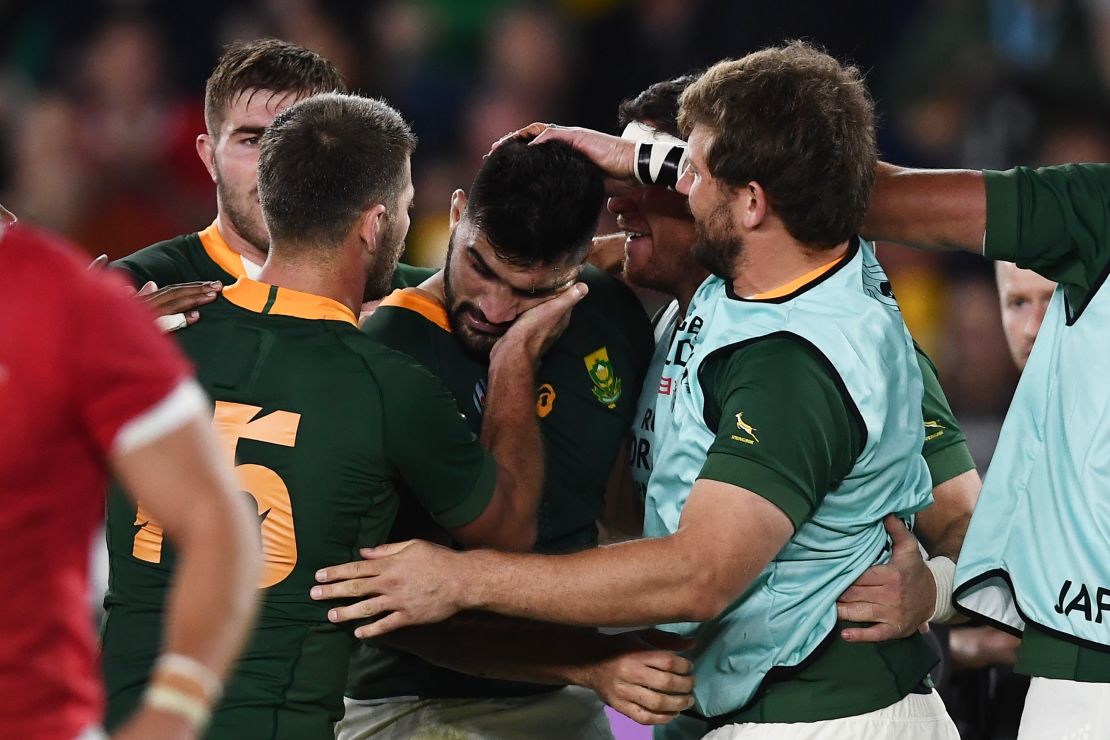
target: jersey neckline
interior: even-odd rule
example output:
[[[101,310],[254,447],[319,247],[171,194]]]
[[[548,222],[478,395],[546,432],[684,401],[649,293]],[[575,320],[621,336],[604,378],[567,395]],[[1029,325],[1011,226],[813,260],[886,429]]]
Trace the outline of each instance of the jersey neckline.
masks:
[[[733,289],[731,282],[725,280],[726,292],[729,298],[745,302],[784,303],[798,296],[827,279],[837,272],[855,256],[859,248],[859,236],[853,236],[845,253],[829,262],[818,267],[797,278],[775,288],[747,297],[737,295]]]
[[[387,307],[395,307],[416,312],[448,333],[452,333],[452,331],[445,306],[430,293],[419,288],[405,288],[395,290],[380,303],[378,308]]]
[[[247,260],[240,254],[234,251],[228,244],[218,228],[218,223],[215,219],[207,228],[197,234],[207,255],[223,270],[237,279],[249,277],[248,272]]]
[[[357,327],[357,321],[354,313],[348,308],[337,301],[326,297],[285,288],[261,282],[242,276],[234,284],[223,289],[222,296],[235,305],[250,311],[266,315],[278,315],[313,320],[327,320],[344,322]]]

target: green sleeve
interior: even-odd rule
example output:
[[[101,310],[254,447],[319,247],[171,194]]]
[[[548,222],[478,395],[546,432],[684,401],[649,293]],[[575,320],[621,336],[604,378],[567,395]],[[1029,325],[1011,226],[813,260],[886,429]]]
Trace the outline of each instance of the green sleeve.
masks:
[[[1110,264],[1110,165],[1064,165],[1034,169],[1021,167],[1003,172],[985,171],[987,202],[987,225],[984,247],[984,254],[992,259],[1014,262],[1020,267],[1031,269],[1066,286],[1071,306],[1082,305],[1098,287]]]
[[[406,288],[418,286],[427,279],[439,271],[439,268],[429,268],[409,265],[405,263],[398,263],[394,273],[391,285],[392,289]]]
[[[385,442],[387,453],[406,486],[441,526],[451,529],[463,526],[475,520],[486,508],[492,497],[496,482],[496,464],[466,423],[453,396],[443,383],[424,368],[407,360],[390,374],[390,384],[382,388]]]
[[[866,440],[863,424],[838,375],[820,352],[800,338],[777,336],[743,347],[724,357],[711,360],[701,375],[708,419],[717,431],[699,478],[724,482],[753,491],[778,506],[798,528],[816,509],[823,499],[850,471]]]
[[[925,427],[925,439],[922,452],[929,468],[932,484],[934,488],[970,470],[976,469],[966,442],[966,437],[959,426],[940,384],[936,369],[930,358],[915,344],[915,348],[924,386],[922,411]]]
[[[137,288],[149,281],[154,281],[160,288],[191,281],[196,278],[186,278],[182,270],[180,255],[176,254],[181,249],[172,247],[167,249],[164,242],[145,248],[112,263],[112,268],[121,270],[128,274],[131,281]]]
[[[415,359],[430,370],[437,377],[443,377],[440,355],[436,350],[437,344],[431,334],[444,331],[416,312],[403,308],[392,306],[380,306],[363,323],[361,328],[364,333],[387,347],[404,353]]]

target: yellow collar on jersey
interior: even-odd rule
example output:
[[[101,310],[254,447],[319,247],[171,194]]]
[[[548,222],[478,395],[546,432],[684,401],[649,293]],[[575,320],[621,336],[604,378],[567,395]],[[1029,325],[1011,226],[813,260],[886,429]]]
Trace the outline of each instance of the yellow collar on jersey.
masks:
[[[436,296],[420,288],[395,289],[391,294],[380,302],[379,307],[385,307],[390,306],[409,310],[418,313],[431,322],[450,333],[451,329],[446,309]]]
[[[305,319],[342,321],[357,327],[356,315],[347,307],[335,300],[321,296],[288,289],[252,280],[246,277],[240,277],[233,285],[225,287],[222,292],[223,297],[239,307],[262,314],[290,316]]]
[[[767,291],[752,296],[747,300],[766,300],[784,297],[796,291],[817,279],[831,270],[844,260],[852,252],[850,250],[840,256],[789,282]]]
[[[229,246],[219,230],[215,220],[211,225],[198,234],[203,247],[210,258],[221,268],[226,272],[237,278],[241,278],[246,276],[243,258]]]

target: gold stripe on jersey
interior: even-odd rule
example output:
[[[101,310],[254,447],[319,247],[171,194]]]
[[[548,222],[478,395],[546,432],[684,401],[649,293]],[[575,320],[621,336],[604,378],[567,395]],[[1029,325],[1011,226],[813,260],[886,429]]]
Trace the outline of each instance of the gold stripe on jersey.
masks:
[[[242,257],[229,246],[218,229],[217,222],[213,221],[211,225],[198,234],[203,247],[210,258],[220,267],[228,273],[238,278],[242,278],[246,276]]]
[[[432,294],[418,288],[407,288],[396,290],[380,302],[379,307],[390,306],[410,310],[418,313],[450,334],[451,329],[446,308]]]
[[[750,300],[768,300],[787,296],[828,272],[844,260],[848,252],[827,263],[789,282],[770,290],[751,296]]]
[[[259,313],[297,317],[307,319],[342,321],[357,327],[356,315],[348,308],[337,301],[324,297],[258,282],[246,277],[241,277],[232,285],[224,288],[222,294],[225,299],[242,308]]]

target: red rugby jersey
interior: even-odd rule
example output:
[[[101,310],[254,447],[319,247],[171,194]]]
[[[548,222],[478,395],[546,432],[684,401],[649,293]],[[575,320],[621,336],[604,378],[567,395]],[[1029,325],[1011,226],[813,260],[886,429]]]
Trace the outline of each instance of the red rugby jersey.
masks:
[[[87,260],[52,235],[16,224],[0,233],[0,591],[5,597],[0,613],[0,733],[5,737],[71,740],[84,729],[100,722],[102,710],[92,619],[86,605],[88,563],[92,536],[103,515],[108,456],[127,430],[132,443],[153,415],[162,409],[188,374],[187,364],[170,341],[160,335],[149,313],[130,297],[116,277],[86,271]]]

